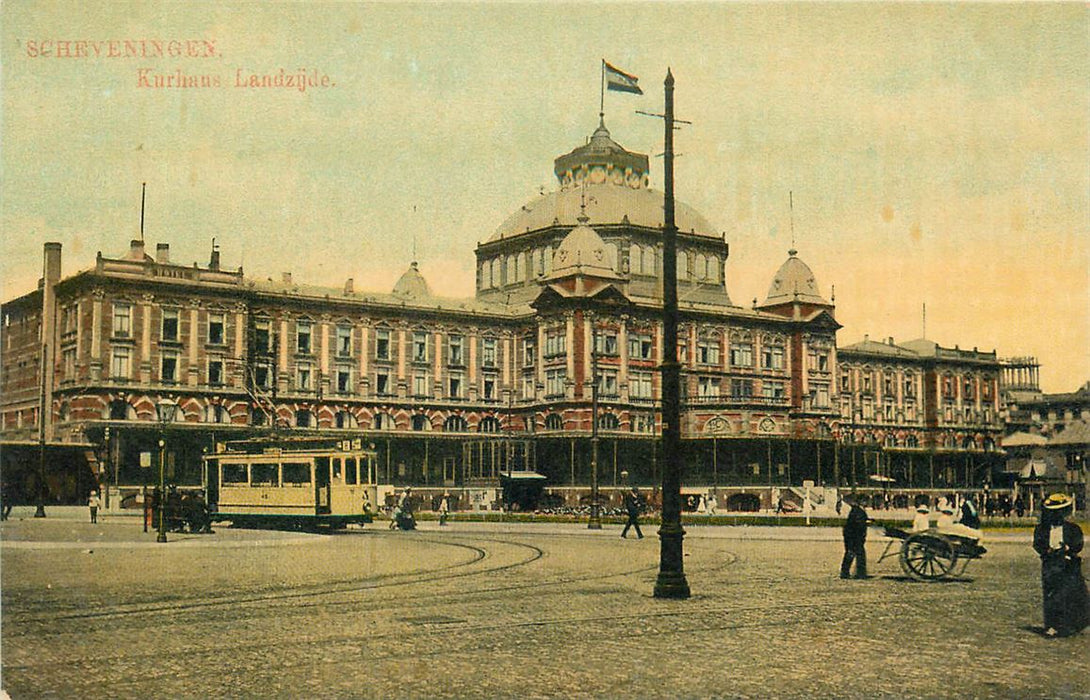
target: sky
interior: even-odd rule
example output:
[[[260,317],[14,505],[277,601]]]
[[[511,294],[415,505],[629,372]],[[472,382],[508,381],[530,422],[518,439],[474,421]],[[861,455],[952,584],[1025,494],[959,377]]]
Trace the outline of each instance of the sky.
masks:
[[[662,123],[635,111],[661,112],[666,69],[676,77],[676,115],[693,123],[677,133],[676,193],[727,236],[727,291],[739,305],[762,299],[793,242],[827,299],[835,293],[841,346],[869,337],[905,341],[924,335],[940,344],[1038,357],[1045,392],[1073,391],[1090,379],[1090,15],[1085,5],[1037,3],[939,4],[535,3],[101,3],[89,14],[85,3],[5,2],[0,7],[0,278],[5,301],[32,290],[41,274],[43,241],[63,243],[65,275],[93,267],[96,253],[121,257],[140,230],[141,182],[147,185],[144,233],[148,248],[169,241],[174,262],[207,264],[214,237],[225,265],[261,279],[290,271],[298,282],[339,286],[350,276],[359,290],[388,291],[414,258],[436,294],[472,296],[475,246],[539,191],[556,189],[552,159],[583,143],[598,124],[601,59],[639,77],[645,95],[606,94],[605,121],[614,139],[630,150],[651,154],[651,185],[661,190]],[[318,86],[246,88],[252,75],[278,75],[280,70],[318,82]],[[151,42],[168,42],[165,56],[131,54]],[[180,74],[200,86],[172,87]]]

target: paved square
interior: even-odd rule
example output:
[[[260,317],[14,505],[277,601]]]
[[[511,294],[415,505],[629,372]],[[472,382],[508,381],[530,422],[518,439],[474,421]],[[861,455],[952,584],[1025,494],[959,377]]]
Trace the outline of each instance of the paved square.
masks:
[[[213,536],[180,536],[163,546],[126,519],[100,524],[22,520],[3,524],[3,686],[14,697],[642,697],[923,697],[1090,697],[1090,636],[1051,641],[1040,636],[1039,566],[1025,536],[988,542],[989,553],[970,565],[965,581],[922,583],[904,579],[894,559],[875,565],[882,543],[873,537],[868,547],[874,579],[842,582],[837,576],[841,547],[834,529],[692,527],[685,541],[687,574],[694,596],[688,601],[660,601],[650,597],[658,565],[658,540],[651,525],[644,540],[621,540],[617,526],[593,533],[578,526],[455,523],[442,529],[428,522],[416,533],[391,532],[379,526],[330,536],[221,529]]]

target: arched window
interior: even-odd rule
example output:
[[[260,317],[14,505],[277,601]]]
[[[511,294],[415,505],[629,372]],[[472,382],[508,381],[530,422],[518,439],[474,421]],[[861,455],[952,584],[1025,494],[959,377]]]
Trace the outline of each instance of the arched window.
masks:
[[[906,446],[912,448],[918,447],[918,438],[914,435],[909,434],[906,438]]]
[[[295,426],[301,428],[307,428],[316,427],[316,423],[312,412],[305,409],[300,409],[295,412]]]
[[[262,426],[266,424],[267,418],[265,411],[258,407],[251,408],[250,424],[254,426]]]
[[[719,283],[719,278],[720,262],[718,256],[712,255],[707,258],[707,281],[711,283]]]
[[[137,415],[134,407],[123,399],[117,399],[109,403],[107,410],[107,418],[110,420],[137,420]]]
[[[412,416],[411,425],[413,431],[430,431],[432,427],[430,419],[425,414],[415,414]]]
[[[343,410],[336,413],[335,418],[335,427],[341,429],[353,429],[358,428],[358,422],[355,415],[348,411]]]
[[[388,413],[378,413],[374,415],[373,422],[373,429],[378,430],[395,430],[395,424],[393,419]]]
[[[599,430],[603,430],[614,431],[619,429],[620,425],[618,417],[611,413],[604,413],[598,417],[598,426]]]
[[[558,431],[564,429],[563,419],[561,415],[556,413],[550,413],[545,420],[545,429],[548,430]]]
[[[210,404],[204,408],[203,422],[210,423],[225,423],[229,422],[229,416],[226,410],[222,405],[214,404]]]
[[[962,441],[962,449],[968,450],[975,449],[976,445],[974,438],[971,436],[965,436]]]
[[[679,251],[677,257],[676,264],[677,262],[677,280],[684,280],[688,278],[688,270],[687,255]]]
[[[499,419],[489,416],[481,420],[478,427],[478,432],[485,433],[496,433],[500,432],[502,427]]]
[[[487,287],[494,288],[497,284],[497,259],[493,258],[487,262],[488,269],[487,282]]]
[[[468,432],[468,424],[464,417],[457,415],[452,415],[447,418],[443,427],[444,432]]]
[[[629,265],[630,273],[635,274],[644,274],[642,255],[642,248],[638,243],[634,243],[630,246],[629,259]]]
[[[704,281],[708,278],[707,269],[707,258],[702,252],[696,256],[695,267],[695,276],[699,281]]]

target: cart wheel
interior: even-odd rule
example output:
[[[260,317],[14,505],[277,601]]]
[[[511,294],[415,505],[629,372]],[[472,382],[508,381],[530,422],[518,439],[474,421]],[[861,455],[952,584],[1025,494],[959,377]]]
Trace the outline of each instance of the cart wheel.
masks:
[[[957,551],[947,539],[940,536],[922,533],[911,536],[905,541],[900,554],[900,561],[902,568],[907,575],[919,580],[935,580],[943,578],[952,572],[957,561]]]

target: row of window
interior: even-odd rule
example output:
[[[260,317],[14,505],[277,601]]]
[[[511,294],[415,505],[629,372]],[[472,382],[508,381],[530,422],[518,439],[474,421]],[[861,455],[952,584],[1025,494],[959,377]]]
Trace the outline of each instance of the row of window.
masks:
[[[552,270],[554,249],[549,246],[519,253],[496,257],[481,262],[478,271],[480,289],[490,289],[528,281],[536,276],[549,274]],[[677,257],[677,275],[679,280],[691,279],[706,283],[719,283],[722,277],[723,260],[716,255],[700,253],[693,254],[680,251]],[[618,262],[618,272],[629,272],[636,275],[655,276],[659,274],[661,255],[654,245],[643,246],[637,243],[630,244],[628,260],[624,261],[623,252],[626,244],[617,243],[615,258]]]

